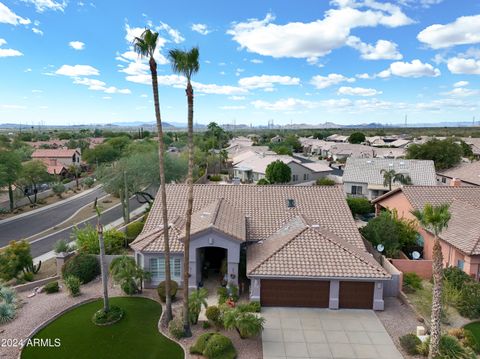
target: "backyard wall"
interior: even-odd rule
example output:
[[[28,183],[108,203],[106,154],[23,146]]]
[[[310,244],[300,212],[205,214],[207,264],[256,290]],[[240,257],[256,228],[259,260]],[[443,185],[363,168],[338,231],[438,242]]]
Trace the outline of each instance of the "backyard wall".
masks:
[[[400,294],[403,284],[403,273],[394,266],[383,256],[382,265],[385,270],[390,273],[392,277],[390,281],[384,281],[384,297],[396,297]]]
[[[398,259],[390,259],[391,264],[395,267],[400,271],[404,273],[411,272],[418,274],[421,278],[425,279],[430,280],[432,276],[432,266],[433,260],[420,260]]]

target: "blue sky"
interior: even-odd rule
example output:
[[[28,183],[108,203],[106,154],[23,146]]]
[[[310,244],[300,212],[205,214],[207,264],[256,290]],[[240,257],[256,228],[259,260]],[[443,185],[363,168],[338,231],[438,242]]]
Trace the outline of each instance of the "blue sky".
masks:
[[[194,78],[196,122],[240,123],[258,125],[274,120],[275,124],[332,122],[343,124],[378,122],[383,124],[402,123],[406,114],[410,123],[450,121],[471,121],[474,115],[479,121],[480,69],[480,2],[469,0],[346,0],[316,1],[307,0],[235,1],[120,1],[0,0],[0,123],[51,124],[80,124],[134,121],[154,121],[149,71],[146,63],[132,52],[131,40],[147,26],[159,32],[158,54],[161,109],[164,121],[186,122],[185,80],[173,73],[165,56],[170,48],[200,46],[201,70]]]

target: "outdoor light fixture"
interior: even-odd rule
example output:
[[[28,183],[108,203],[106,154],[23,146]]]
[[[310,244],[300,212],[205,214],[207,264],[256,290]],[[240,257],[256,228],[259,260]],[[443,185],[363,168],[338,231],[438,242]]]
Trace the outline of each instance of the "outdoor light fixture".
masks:
[[[213,245],[214,241],[214,239],[210,237],[208,240],[209,244],[212,245]]]
[[[235,279],[236,277],[236,275],[234,274],[232,274],[230,275],[231,279]]]

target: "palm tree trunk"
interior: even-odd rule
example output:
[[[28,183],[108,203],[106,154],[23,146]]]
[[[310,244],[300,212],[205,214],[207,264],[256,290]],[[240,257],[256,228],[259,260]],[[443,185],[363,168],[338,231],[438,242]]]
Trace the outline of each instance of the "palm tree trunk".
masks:
[[[103,290],[104,312],[108,312],[110,309],[109,305],[108,288],[108,273],[106,268],[105,257],[105,250],[103,234],[103,228],[99,220],[97,226],[97,231],[99,243],[100,251],[100,264]]]
[[[191,221],[193,206],[193,116],[194,112],[193,108],[194,104],[193,93],[193,89],[189,79],[188,79],[186,94],[187,92],[188,112],[188,172],[187,179],[188,193],[185,232],[183,271],[183,287],[183,311],[184,331],[186,336],[191,336],[191,333],[189,317],[189,305],[188,301],[189,297],[189,251],[190,243]]]
[[[163,234],[164,236],[165,254],[165,292],[166,298],[165,319],[167,323],[170,322],[173,316],[172,311],[172,302],[170,292],[171,271],[170,264],[169,232],[168,229],[168,217],[167,206],[166,187],[164,163],[164,155],[165,151],[164,144],[159,101],[157,71],[157,64],[152,56],[149,61],[152,78],[152,82],[154,102],[156,121],[158,136],[159,171],[160,175],[160,186],[162,209],[162,220],[164,228]]]
[[[14,209],[14,198],[13,194],[12,183],[9,183],[8,187],[9,197],[9,203],[10,211],[12,212]]]
[[[434,283],[432,301],[430,345],[428,358],[432,359],[437,357],[439,353],[439,348],[441,333],[441,313],[442,309],[441,302],[442,297],[443,265],[443,257],[439,240],[438,235],[436,235],[433,250],[433,277]]]

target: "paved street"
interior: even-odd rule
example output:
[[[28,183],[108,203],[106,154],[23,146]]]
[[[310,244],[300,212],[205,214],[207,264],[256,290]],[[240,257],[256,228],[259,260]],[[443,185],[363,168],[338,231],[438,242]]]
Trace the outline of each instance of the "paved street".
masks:
[[[96,197],[100,198],[106,194],[103,188],[98,188],[85,195],[73,200],[67,201],[40,211],[18,218],[0,224],[0,247],[7,245],[9,241],[23,239],[48,229],[62,222],[67,219],[83,206],[93,202]]]
[[[398,351],[389,335],[373,311],[369,310],[338,310],[303,308],[272,308],[264,307],[261,314],[266,318],[265,328],[262,333],[263,353],[264,359],[308,359],[313,358],[344,359],[348,358],[355,359],[361,358],[366,359],[401,359],[402,355]]]

